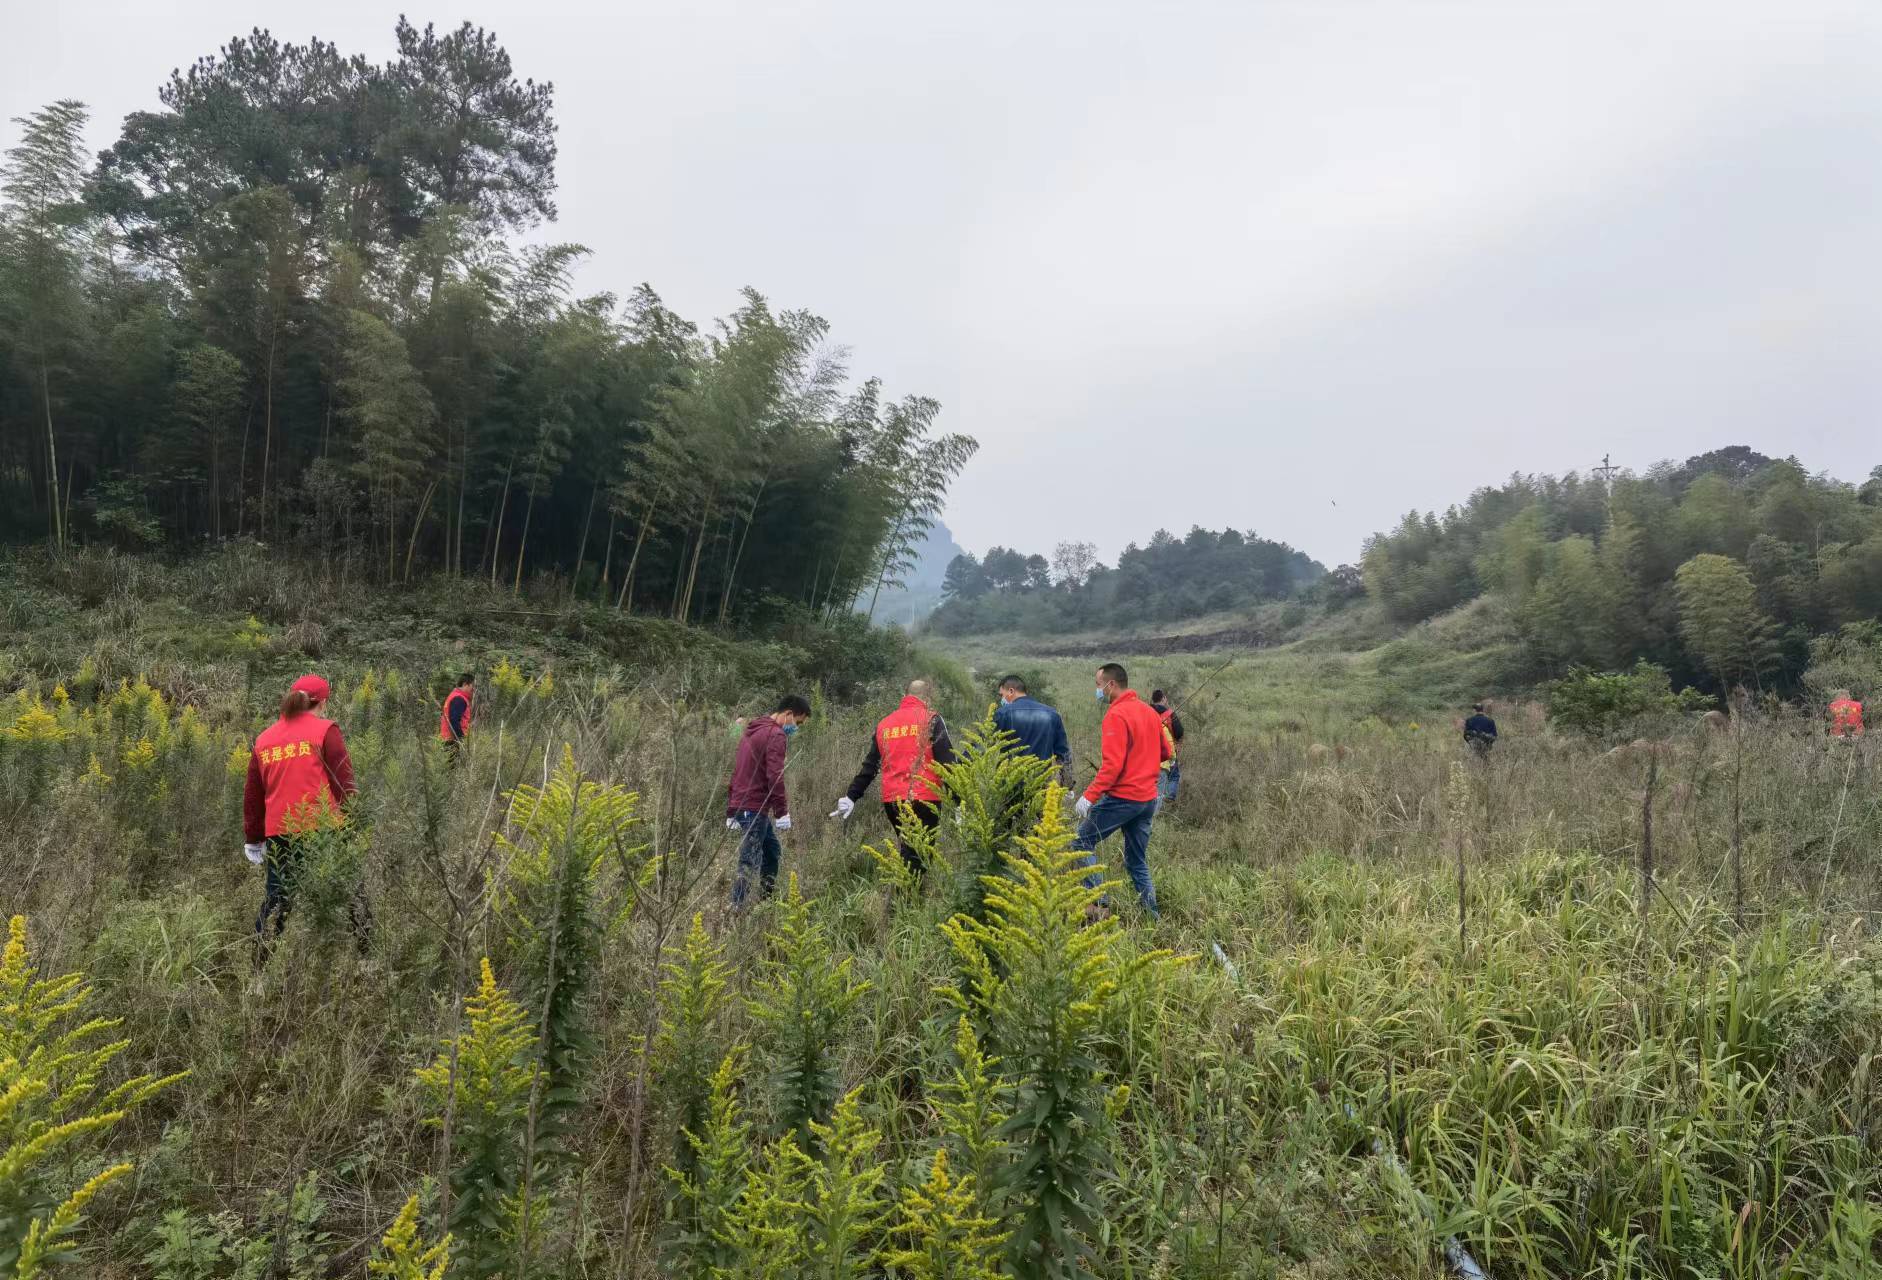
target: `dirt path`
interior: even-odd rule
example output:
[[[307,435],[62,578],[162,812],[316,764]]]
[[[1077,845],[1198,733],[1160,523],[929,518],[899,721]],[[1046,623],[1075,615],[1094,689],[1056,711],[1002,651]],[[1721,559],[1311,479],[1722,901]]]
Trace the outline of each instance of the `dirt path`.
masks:
[[[1198,653],[1230,648],[1260,648],[1268,643],[1266,635],[1257,627],[1245,625],[1199,633],[1093,641],[1043,641],[1022,650],[1027,656],[1040,657],[1132,656],[1158,657],[1173,654]]]

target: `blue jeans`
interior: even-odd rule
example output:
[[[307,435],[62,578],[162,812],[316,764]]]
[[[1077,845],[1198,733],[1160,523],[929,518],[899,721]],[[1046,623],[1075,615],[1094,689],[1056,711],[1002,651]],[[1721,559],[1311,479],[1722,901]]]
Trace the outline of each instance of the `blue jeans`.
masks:
[[[738,860],[731,899],[734,908],[742,907],[747,899],[750,880],[755,873],[760,881],[760,897],[769,897],[774,891],[780,868],[781,848],[772,818],[763,812],[741,809],[732,815],[742,830],[738,851]]]
[[[1158,806],[1172,802],[1176,799],[1180,785],[1180,766],[1173,760],[1168,769],[1161,772],[1159,778],[1159,789]]]
[[[1114,832],[1123,832],[1125,868],[1147,914],[1154,919],[1158,914],[1155,892],[1147,865],[1147,846],[1158,801],[1132,801],[1106,796],[1095,804],[1081,823],[1073,847],[1078,850],[1090,851]],[[1094,889],[1103,881],[1095,872],[1084,883]],[[1095,866],[1098,860],[1091,853],[1080,865]]]

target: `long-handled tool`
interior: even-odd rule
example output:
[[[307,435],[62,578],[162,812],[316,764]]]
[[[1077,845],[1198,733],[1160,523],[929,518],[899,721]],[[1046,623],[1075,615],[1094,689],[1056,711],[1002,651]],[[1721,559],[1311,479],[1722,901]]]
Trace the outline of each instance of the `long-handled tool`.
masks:
[[[1232,654],[1221,664],[1212,670],[1192,689],[1184,694],[1185,701],[1192,700],[1241,655]],[[1172,691],[1172,705],[1175,701],[1174,691]]]

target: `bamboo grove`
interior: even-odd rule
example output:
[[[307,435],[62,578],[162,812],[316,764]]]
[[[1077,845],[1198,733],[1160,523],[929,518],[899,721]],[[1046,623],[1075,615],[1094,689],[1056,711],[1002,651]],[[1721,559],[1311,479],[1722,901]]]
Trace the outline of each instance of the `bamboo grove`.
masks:
[[[285,43],[260,29],[169,77],[155,110],[131,113],[114,145],[89,158],[84,105],[62,100],[13,123],[0,206],[0,535],[72,544],[183,548],[243,537],[317,558],[329,573],[400,583],[426,571],[477,576],[516,591],[533,575],[555,572],[577,592],[618,607],[725,625],[769,599],[832,613],[899,581],[974,441],[934,430],[939,405],[918,395],[893,400],[875,380],[855,382],[825,320],[745,291],[730,315],[704,328],[680,317],[645,283],[621,296],[574,291],[582,246],[520,239],[556,217],[554,86],[518,79],[496,36],[468,24],[447,34],[399,20],[396,56],[377,64],[320,41]]]

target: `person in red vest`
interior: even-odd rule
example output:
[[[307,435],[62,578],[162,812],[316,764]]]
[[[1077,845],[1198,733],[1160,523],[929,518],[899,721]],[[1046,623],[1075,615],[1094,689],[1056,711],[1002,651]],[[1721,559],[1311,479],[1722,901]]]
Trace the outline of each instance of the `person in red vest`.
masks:
[[[727,829],[741,832],[731,902],[735,911],[744,909],[752,877],[757,876],[761,897],[769,897],[774,890],[781,863],[781,847],[777,834],[790,831],[792,823],[784,777],[788,740],[811,715],[810,703],[800,695],[785,695],[769,715],[753,716],[741,732],[727,794]]]
[[[1849,690],[1836,690],[1828,709],[1830,720],[1830,736],[1850,741],[1864,736],[1863,704],[1854,698]]]
[[[330,696],[328,681],[311,673],[297,680],[281,701],[279,719],[257,737],[249,762],[244,799],[245,854],[251,862],[266,864],[266,893],[255,925],[258,964],[267,956],[266,925],[274,916],[276,939],[284,931],[306,854],[306,836],[341,824],[344,808],[357,789],[348,753],[339,726],[318,714]],[[364,946],[363,906],[353,903],[354,930]]]
[[[955,755],[946,723],[930,706],[934,690],[929,682],[918,678],[908,685],[907,692],[897,709],[878,723],[865,759],[831,816],[847,821],[872,782],[880,773],[882,804],[893,829],[899,831],[904,802],[921,825],[932,832],[938,825],[940,792],[935,766],[954,763]],[[919,853],[898,834],[897,846],[908,868],[919,876],[925,868]]]
[[[460,675],[455,686],[447,696],[442,707],[439,729],[439,739],[446,747],[454,761],[471,728],[474,685],[474,674],[467,672]]]
[[[1106,707],[1101,724],[1101,758],[1098,772],[1075,806],[1080,823],[1073,848],[1088,852],[1083,865],[1096,866],[1095,847],[1114,832],[1122,832],[1126,870],[1146,913],[1154,920],[1159,913],[1147,861],[1147,847],[1159,798],[1159,784],[1163,762],[1174,757],[1173,743],[1158,712],[1129,689],[1126,668],[1113,662],[1097,669],[1095,696]],[[1085,883],[1096,889],[1103,879],[1095,871]]]

